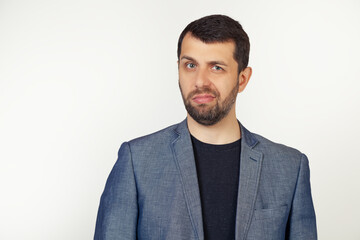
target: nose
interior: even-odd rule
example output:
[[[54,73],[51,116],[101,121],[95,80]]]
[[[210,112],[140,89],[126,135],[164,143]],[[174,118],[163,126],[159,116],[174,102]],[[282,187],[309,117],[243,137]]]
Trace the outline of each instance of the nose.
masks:
[[[196,79],[195,84],[196,88],[200,88],[204,87],[209,86],[211,82],[210,83],[208,71],[205,69],[203,69],[199,68],[196,75]]]

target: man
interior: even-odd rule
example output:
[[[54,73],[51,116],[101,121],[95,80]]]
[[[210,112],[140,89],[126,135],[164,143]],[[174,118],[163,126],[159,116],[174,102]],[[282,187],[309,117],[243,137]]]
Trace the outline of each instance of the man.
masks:
[[[270,141],[256,134],[250,132],[238,122],[235,112],[235,104],[237,93],[242,92],[250,79],[252,70],[247,66],[250,46],[248,37],[238,22],[226,16],[220,15],[212,15],[197,20],[189,24],[180,35],[178,46],[179,85],[187,113],[187,118],[182,122],[147,136],[123,143],[119,151],[118,159],[108,178],[99,209],[94,239],[209,239],[238,239],[260,239],[301,239],[308,240],[317,239],[315,216],[310,189],[308,160],[305,155],[294,149]]]

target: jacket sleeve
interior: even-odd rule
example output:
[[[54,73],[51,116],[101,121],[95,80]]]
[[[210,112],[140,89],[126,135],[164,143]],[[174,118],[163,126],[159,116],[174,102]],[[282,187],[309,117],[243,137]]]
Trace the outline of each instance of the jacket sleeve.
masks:
[[[138,216],[137,193],[134,172],[130,147],[128,143],[126,142],[122,144],[118,153],[118,158],[107,180],[104,192],[101,197],[96,224],[94,240],[98,240],[127,240],[136,239],[137,220]]]
[[[307,157],[303,154],[302,154],[296,187],[295,190],[294,195],[287,226],[286,239],[291,240],[316,240],[317,238],[316,220],[315,213],[312,200],[310,184],[310,172]]]

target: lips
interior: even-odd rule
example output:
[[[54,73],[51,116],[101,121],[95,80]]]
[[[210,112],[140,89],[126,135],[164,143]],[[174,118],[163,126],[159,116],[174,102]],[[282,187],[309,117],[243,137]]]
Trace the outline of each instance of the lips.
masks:
[[[201,94],[194,96],[192,99],[195,103],[200,104],[208,103],[214,100],[215,98],[215,97],[209,94]]]

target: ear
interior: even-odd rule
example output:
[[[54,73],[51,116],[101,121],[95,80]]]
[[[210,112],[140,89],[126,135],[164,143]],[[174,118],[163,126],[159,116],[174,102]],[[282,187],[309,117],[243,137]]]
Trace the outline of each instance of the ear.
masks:
[[[247,67],[239,73],[239,88],[238,93],[242,92],[244,90],[248,83],[251,77],[252,73],[252,69],[251,67]]]

